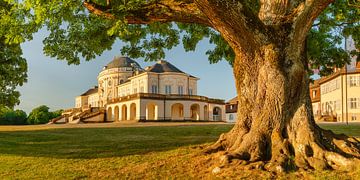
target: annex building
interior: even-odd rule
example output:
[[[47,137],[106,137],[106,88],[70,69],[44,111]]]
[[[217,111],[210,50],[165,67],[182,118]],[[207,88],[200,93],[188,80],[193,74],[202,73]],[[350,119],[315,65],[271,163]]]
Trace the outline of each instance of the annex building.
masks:
[[[52,122],[67,122],[71,123],[86,122],[108,122],[133,121],[225,121],[225,104],[224,100],[205,97],[197,94],[197,81],[200,79],[182,71],[167,61],[161,60],[150,66],[143,69],[137,62],[127,57],[116,57],[104,67],[97,77],[98,84],[75,98],[75,108],[69,109],[64,111],[63,116]]]
[[[328,76],[319,79],[314,81],[310,86],[310,93],[313,109],[315,120],[322,121],[352,122],[356,121],[360,122],[360,62],[355,61],[352,65],[348,65],[342,68],[335,68],[334,73]]]

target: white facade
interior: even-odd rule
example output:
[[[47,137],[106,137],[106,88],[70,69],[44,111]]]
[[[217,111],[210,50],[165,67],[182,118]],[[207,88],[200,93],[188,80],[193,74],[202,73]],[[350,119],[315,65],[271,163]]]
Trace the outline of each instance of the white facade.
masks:
[[[159,61],[154,65],[143,70],[135,61],[125,57],[115,57],[113,61],[103,68],[98,77],[98,89],[93,89],[76,98],[76,108],[87,106],[105,108],[107,114],[106,121],[123,121],[128,120],[147,121],[152,120],[175,121],[191,120],[196,121],[204,120],[207,121],[222,121],[226,119],[225,114],[225,104],[223,100],[213,99],[197,95],[197,84],[198,78],[185,73],[178,69],[167,61]]]

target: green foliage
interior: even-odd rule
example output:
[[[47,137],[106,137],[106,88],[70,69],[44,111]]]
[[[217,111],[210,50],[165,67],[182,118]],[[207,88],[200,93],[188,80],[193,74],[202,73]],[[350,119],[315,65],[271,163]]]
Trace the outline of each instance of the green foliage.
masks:
[[[1,108],[0,109],[0,125],[22,125],[27,124],[27,116],[25,112],[21,110],[15,110],[15,111],[9,108],[5,107]]]
[[[309,32],[307,44],[308,50],[308,57],[312,68],[321,68],[320,75],[327,75],[332,72],[332,67],[341,67],[350,61],[348,53],[344,51],[344,37],[348,37],[350,36],[354,39],[356,48],[359,50],[360,48],[360,8],[349,5],[347,0],[338,0],[331,4],[318,18],[315,22],[311,31]],[[358,58],[360,58],[360,51],[353,51],[350,55],[358,55]]]
[[[20,93],[14,89],[18,86],[22,86],[26,82],[27,76],[27,65],[26,60],[22,57],[22,52],[20,44],[26,40],[32,39],[32,33],[37,32],[37,27],[30,18],[29,11],[24,9],[20,7],[21,5],[14,3],[16,2],[10,1],[0,0],[0,106],[6,106],[12,108],[19,103],[19,99]]]
[[[124,17],[127,16],[137,16],[136,11],[152,1],[140,0],[118,1],[111,1],[111,9],[107,9],[107,0],[94,0],[90,2],[97,3],[99,9],[100,8],[115,15],[116,20],[105,19],[88,13],[83,6],[78,6],[83,2],[80,0],[76,1],[68,0],[63,1],[29,0],[24,1],[28,8],[34,10],[34,18],[39,23],[45,23],[51,33],[44,41],[44,51],[47,55],[61,59],[67,60],[69,64],[78,64],[81,56],[88,60],[92,59],[106,50],[110,50],[112,45],[118,39],[126,43],[121,50],[122,54],[135,58],[144,57],[146,61],[157,60],[165,57],[165,51],[182,44],[186,51],[195,51],[198,43],[206,38],[215,47],[206,52],[209,58],[210,63],[215,63],[221,60],[227,60],[231,66],[235,56],[233,51],[226,41],[222,38],[220,34],[211,28],[196,24],[171,23],[154,23],[147,25],[136,25],[128,24]],[[359,48],[360,37],[359,22],[360,18],[359,9],[348,5],[347,0],[339,0],[330,5],[316,21],[313,28],[309,33],[307,42],[309,62],[312,68],[320,68],[322,76],[330,73],[333,66],[340,67],[349,61],[348,55],[343,49],[344,36],[352,36],[356,43],[356,47]],[[249,7],[254,13],[258,13],[259,7],[259,2],[245,1],[245,5]]]
[[[49,111],[49,107],[45,106],[46,105],[42,105],[38,107],[34,109],[33,109],[29,115],[27,120],[28,124],[44,124],[49,122],[49,120],[50,120],[57,117],[61,115],[62,111],[63,110],[54,111],[56,112],[51,112]]]

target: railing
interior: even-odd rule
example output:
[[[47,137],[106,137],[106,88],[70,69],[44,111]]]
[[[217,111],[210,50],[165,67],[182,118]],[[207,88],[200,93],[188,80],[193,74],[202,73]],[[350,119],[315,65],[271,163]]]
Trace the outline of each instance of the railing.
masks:
[[[186,100],[191,100],[206,101],[211,103],[215,103],[224,104],[225,102],[224,100],[218,99],[214,99],[203,96],[191,95],[186,95],[170,94],[166,95],[162,94],[146,93],[136,93],[138,94],[133,94],[121,97],[115,98],[112,99],[107,102],[112,103],[113,103],[130,100],[130,99],[141,98],[149,98],[164,99],[173,100],[177,99]]]

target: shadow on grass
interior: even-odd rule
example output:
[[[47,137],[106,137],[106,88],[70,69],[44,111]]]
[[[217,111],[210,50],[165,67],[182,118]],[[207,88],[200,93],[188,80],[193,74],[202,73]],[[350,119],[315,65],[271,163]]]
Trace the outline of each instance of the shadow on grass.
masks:
[[[145,127],[111,128],[85,128],[57,129],[30,131],[22,131],[0,132],[0,154],[4,154],[31,157],[73,158],[76,159],[86,159],[110,157],[119,157],[129,155],[143,154],[151,152],[164,151],[174,149],[183,146],[201,144],[216,141],[221,133],[229,131],[233,125],[208,125],[206,126],[190,126],[168,127]]]

